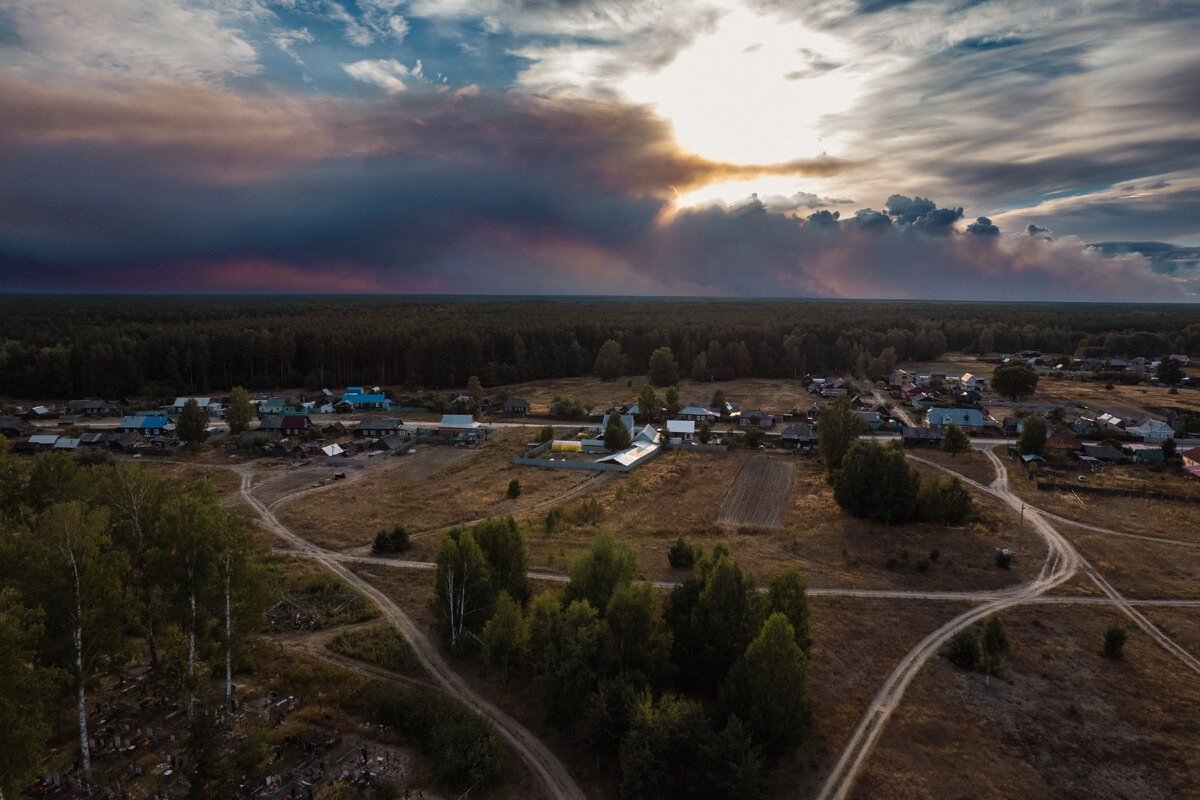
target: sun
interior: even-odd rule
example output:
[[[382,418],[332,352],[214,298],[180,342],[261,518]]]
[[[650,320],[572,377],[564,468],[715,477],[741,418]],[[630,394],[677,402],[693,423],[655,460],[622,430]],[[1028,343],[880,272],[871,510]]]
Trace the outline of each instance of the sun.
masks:
[[[679,148],[711,160],[739,164],[771,164],[835,153],[842,143],[838,136],[823,131],[822,118],[850,109],[861,94],[850,57],[849,46],[834,36],[807,28],[802,21],[785,21],[730,4],[712,32],[702,36],[661,71],[627,78],[618,88],[628,100],[649,105],[672,123]]]

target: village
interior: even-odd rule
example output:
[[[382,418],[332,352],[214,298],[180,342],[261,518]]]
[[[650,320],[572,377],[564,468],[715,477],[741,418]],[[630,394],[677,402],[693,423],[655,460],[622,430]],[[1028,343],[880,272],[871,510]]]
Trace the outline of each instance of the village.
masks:
[[[1186,406],[1142,408],[1127,404],[1039,397],[1007,400],[992,390],[989,379],[971,372],[913,371],[899,368],[886,381],[808,376],[797,382],[791,408],[746,408],[717,385],[713,397],[681,401],[676,388],[651,408],[632,401],[582,405],[558,398],[536,404],[502,390],[495,398],[476,392],[408,397],[380,387],[350,386],[340,393],[260,393],[249,399],[257,422],[232,435],[223,421],[230,397],[179,397],[157,408],[132,408],[128,402],[91,398],[8,406],[0,417],[0,434],[8,439],[13,453],[34,454],[42,452],[109,453],[139,458],[176,456],[185,451],[176,423],[191,399],[209,420],[203,446],[251,457],[270,457],[356,469],[379,457],[408,453],[417,445],[477,446],[499,427],[550,425],[516,462],[552,468],[628,471],[665,448],[722,451],[739,445],[810,453],[817,444],[821,410],[835,398],[846,397],[865,434],[898,438],[908,447],[936,447],[951,424],[974,438],[1015,440],[1032,414],[1047,424],[1046,446],[1033,453],[1010,453],[1051,472],[1076,461],[1080,470],[1094,471],[1106,464],[1162,464],[1165,456],[1180,455],[1185,473],[1200,480],[1200,422]],[[1002,357],[1001,363],[1029,363],[1043,376],[1041,387],[1064,390],[1093,371],[1122,371],[1137,380],[1152,380],[1159,363],[1142,358],[1101,362],[1060,360],[1051,368],[1039,352],[1029,351]],[[614,453],[604,445],[604,422],[613,413],[629,431],[630,445]],[[1195,392],[1200,380],[1184,376],[1175,391]],[[1171,355],[1183,368],[1191,364],[1187,355]]]

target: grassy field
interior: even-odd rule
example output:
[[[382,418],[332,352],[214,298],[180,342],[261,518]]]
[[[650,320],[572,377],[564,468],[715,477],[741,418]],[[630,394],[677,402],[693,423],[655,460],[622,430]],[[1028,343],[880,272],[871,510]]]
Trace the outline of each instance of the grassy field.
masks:
[[[1163,798],[1200,798],[1200,785],[1192,778],[1200,768],[1200,683],[1175,660],[1132,628],[1122,661],[1109,661],[1098,655],[1105,627],[1121,615],[1103,607],[1027,607],[1002,614],[1011,643],[1007,675],[985,687],[982,674],[964,672],[938,657],[919,673],[858,782],[852,797],[969,798]]]

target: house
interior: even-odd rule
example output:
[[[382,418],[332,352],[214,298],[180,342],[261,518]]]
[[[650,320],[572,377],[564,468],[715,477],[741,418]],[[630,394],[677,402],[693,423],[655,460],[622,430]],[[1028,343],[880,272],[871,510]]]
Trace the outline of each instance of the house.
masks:
[[[1175,431],[1166,423],[1148,417],[1138,425],[1131,427],[1127,426],[1125,430],[1127,434],[1141,438],[1144,442],[1153,443],[1160,443],[1174,437]]]
[[[981,396],[979,392],[973,389],[959,389],[954,392],[952,397],[956,405],[965,406],[971,406],[978,405],[981,400]]]
[[[57,434],[38,434],[29,437],[28,443],[38,452],[48,451],[54,447],[59,438]]]
[[[483,426],[469,414],[444,414],[438,426],[438,434],[456,439],[473,440],[486,437],[486,432]]]
[[[73,400],[68,403],[68,407],[71,412],[91,416],[116,416],[121,412],[117,403],[96,398],[87,398],[82,400]]]
[[[1006,436],[1018,436],[1023,430],[1023,417],[1005,417],[1002,421],[1002,430]]]
[[[20,417],[10,416],[0,416],[0,434],[9,439],[25,436],[35,430],[35,426]]]
[[[1085,417],[1078,417],[1071,425],[1072,432],[1077,436],[1092,436],[1096,435],[1100,432],[1100,428],[1094,419]]]
[[[1112,463],[1124,463],[1129,461],[1130,457],[1122,450],[1110,445],[1083,443],[1083,455],[1097,461]]]
[[[682,441],[689,442],[694,438],[696,430],[696,423],[692,420],[668,420],[666,424],[669,437],[673,440],[677,438]]]
[[[706,421],[713,422],[719,420],[719,414],[697,403],[689,403],[675,415],[677,419],[695,422],[701,422]]]
[[[326,445],[320,448],[319,452],[324,456],[331,457],[343,456],[345,452],[341,445],[334,443],[332,444]]]
[[[1165,455],[1160,446],[1141,443],[1130,444],[1128,449],[1132,451],[1132,455],[1134,463],[1160,463],[1165,461]]]
[[[303,404],[295,400],[289,403],[287,399],[279,397],[272,397],[259,403],[257,409],[258,414],[260,418],[269,415],[302,414],[304,410]]]
[[[293,436],[302,434],[312,425],[311,420],[307,415],[299,414],[287,414],[285,415],[267,415],[262,419],[258,430],[264,432],[276,432],[284,436]]]
[[[635,447],[639,445],[657,445],[661,439],[660,432],[650,425],[645,425],[633,438],[633,444]]]
[[[932,428],[903,426],[901,436],[902,444],[906,447],[939,447],[943,433]]]
[[[55,442],[52,449],[56,451],[61,450],[75,450],[80,446],[81,440],[77,438],[59,437]]]
[[[757,418],[757,425],[762,428],[769,428],[773,426],[774,422],[773,417],[765,411],[754,409],[750,409],[741,411],[738,417],[738,425],[741,427],[748,427],[752,425],[754,420]]]
[[[1188,466],[1184,468],[1185,473],[1196,479],[1200,480],[1200,466]]]
[[[1083,450],[1082,442],[1072,434],[1064,432],[1058,432],[1047,437],[1046,446],[1052,449],[1076,452]]]
[[[1181,454],[1185,467],[1189,467],[1200,466],[1200,446],[1197,446],[1184,451]]]
[[[931,429],[941,432],[951,424],[956,425],[967,433],[981,433],[984,428],[984,418],[982,412],[977,409],[969,408],[932,408],[927,411],[926,422]]]
[[[353,432],[354,438],[379,438],[396,434],[404,423],[400,418],[387,418],[383,419],[364,419]]]
[[[853,410],[863,410],[868,407],[868,403],[862,399],[860,395],[856,394],[850,401],[850,408]]]
[[[929,409],[938,405],[941,401],[932,394],[921,392],[912,398],[912,405],[915,410],[920,411]]]
[[[820,394],[824,397],[831,397],[844,395],[848,392],[845,379],[840,377],[831,381],[827,379],[820,390]]]
[[[111,432],[106,435],[105,441],[109,449],[115,452],[129,452],[134,451],[141,447],[144,443],[145,439],[140,433],[132,432]]]
[[[810,426],[802,424],[795,424],[785,427],[781,433],[781,444],[784,448],[802,450],[811,449],[817,443],[817,436]]]
[[[909,385],[915,385],[916,379],[914,375],[902,369],[896,369],[889,377],[889,386],[900,387],[902,388]]]
[[[209,397],[197,397],[193,398],[183,397],[177,397],[174,402],[170,407],[172,412],[177,414],[182,412],[186,404],[189,399],[195,399],[199,407],[204,411],[211,416],[220,416],[222,411],[219,403],[214,402],[213,398]]]
[[[512,397],[505,401],[503,405],[503,410],[505,414],[517,416],[527,416],[530,412],[531,406],[529,402],[521,398]]]
[[[392,402],[382,393],[363,393],[362,387],[348,387],[347,392],[342,396],[341,401],[356,410],[367,409],[371,408],[388,410],[392,409]]]
[[[283,434],[278,430],[265,430],[260,429],[243,431],[239,436],[239,446],[248,447],[259,437],[265,439],[264,444],[277,444],[281,442],[283,438]]]
[[[1095,418],[1096,425],[1102,430],[1120,431],[1124,429],[1125,421],[1120,417],[1111,413],[1106,412]]]
[[[151,415],[125,416],[118,425],[117,430],[121,432],[128,432],[139,433],[145,436],[158,436],[168,432],[174,432],[175,426],[167,416]]]
[[[1181,362],[1182,364],[1186,366],[1190,364],[1190,360],[1189,356],[1181,354],[1170,354],[1167,358]]]
[[[851,414],[862,421],[873,430],[878,430],[884,425],[884,420],[877,411],[854,410]]]

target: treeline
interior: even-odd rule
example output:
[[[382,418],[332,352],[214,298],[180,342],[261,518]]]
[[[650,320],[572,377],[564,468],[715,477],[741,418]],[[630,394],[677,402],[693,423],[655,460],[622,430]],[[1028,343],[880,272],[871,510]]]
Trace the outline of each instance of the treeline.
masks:
[[[254,389],[301,386],[313,389],[368,383],[428,390],[461,386],[474,374],[487,386],[530,380],[593,374],[606,341],[619,345],[617,366],[629,374],[643,374],[655,349],[669,347],[683,375],[705,380],[876,371],[892,362],[935,359],[945,351],[1006,352],[1030,349],[1088,357],[1153,355],[1200,351],[1200,316],[1193,306],[1163,306],[764,300],[338,297],[137,297],[9,296],[0,298],[0,384],[11,397],[39,398],[151,396],[225,391],[238,384]],[[605,371],[612,366],[612,349],[605,353]]]
[[[51,734],[69,720],[76,730],[81,780],[93,781],[89,697],[104,677],[136,657],[132,636],[145,640],[155,689],[188,717],[191,797],[229,796],[215,725],[228,714],[232,696],[232,671],[242,658],[244,638],[259,627],[266,590],[246,516],[223,507],[212,484],[205,480],[192,485],[164,478],[152,469],[125,463],[83,467],[64,454],[45,454],[21,463],[7,453],[6,441],[0,437],[0,796],[17,796],[43,762]],[[49,771],[72,771],[77,764],[59,761]],[[212,688],[215,677],[224,687]]]
[[[595,756],[597,770],[619,769],[622,796],[630,798],[763,798],[770,766],[791,755],[810,738],[816,724],[807,686],[811,640],[805,578],[794,566],[774,577],[765,593],[720,544],[708,555],[688,550],[695,567],[662,602],[650,583],[636,581],[637,555],[609,532],[599,533],[588,551],[572,562],[564,591],[530,596],[524,542],[510,517],[454,529],[445,536],[436,559],[437,569],[430,607],[447,644],[462,657],[474,658],[500,679],[527,682],[539,698],[545,719]]]

